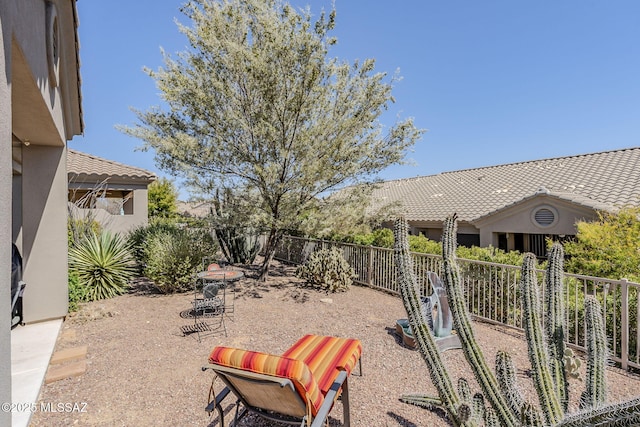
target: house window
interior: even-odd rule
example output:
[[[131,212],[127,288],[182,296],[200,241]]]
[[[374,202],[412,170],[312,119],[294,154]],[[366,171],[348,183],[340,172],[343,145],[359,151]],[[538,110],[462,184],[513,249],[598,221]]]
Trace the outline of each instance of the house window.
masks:
[[[51,87],[56,87],[58,84],[60,49],[60,40],[58,16],[55,4],[51,2],[47,2],[46,5],[46,26],[47,58],[49,74],[49,83]]]
[[[536,257],[541,258],[546,257],[547,249],[546,244],[546,240],[547,236],[543,234],[529,234],[529,251],[536,255]]]
[[[479,234],[472,234],[458,233],[457,235],[457,239],[458,245],[466,247],[479,246],[480,246],[480,238]]]
[[[558,213],[556,209],[551,206],[547,205],[537,206],[532,212],[531,215],[531,219],[533,223],[537,226],[541,228],[547,228],[553,226],[557,223],[558,219]]]

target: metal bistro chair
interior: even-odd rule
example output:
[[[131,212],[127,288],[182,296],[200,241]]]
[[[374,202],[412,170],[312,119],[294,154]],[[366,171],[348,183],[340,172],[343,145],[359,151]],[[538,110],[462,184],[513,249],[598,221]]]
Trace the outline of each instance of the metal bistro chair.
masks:
[[[224,322],[224,312],[225,308],[224,295],[224,289],[222,299],[220,295],[221,286],[219,282],[213,281],[209,281],[203,278],[198,278],[194,283],[194,297],[192,313],[194,320],[193,325],[186,325],[181,328],[184,335],[198,333],[198,342],[203,336],[212,335],[222,330],[227,337],[226,326]]]
[[[213,258],[209,257],[203,257],[203,272],[209,272],[204,279],[210,284],[217,284],[218,292],[221,292],[220,298],[223,302],[223,315],[228,319],[234,321],[236,286],[236,281],[245,275],[239,270],[226,269],[226,262],[214,262]],[[202,288],[206,287],[205,283]]]

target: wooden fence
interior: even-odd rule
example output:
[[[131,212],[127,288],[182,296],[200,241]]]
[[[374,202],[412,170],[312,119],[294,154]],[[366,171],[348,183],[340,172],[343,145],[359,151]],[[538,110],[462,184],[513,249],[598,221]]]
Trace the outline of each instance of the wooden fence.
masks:
[[[637,302],[640,284],[630,282],[625,279],[617,280],[565,273],[565,283],[567,342],[570,346],[584,351],[584,333],[585,329],[584,308],[584,295],[596,295],[602,304],[612,360],[620,364],[623,369],[640,369],[640,307]],[[519,288],[520,267],[472,260],[459,259],[458,263],[468,299],[468,307],[471,314],[480,320],[522,330],[522,301]],[[344,257],[354,269],[357,283],[398,294],[393,250],[384,248],[286,236],[278,247],[275,258],[280,260],[297,264],[303,263],[314,251],[334,246],[341,249]],[[442,276],[442,257],[437,255],[413,253],[415,271],[423,296],[431,293],[426,275],[430,270]],[[543,284],[545,274],[543,270],[538,270],[538,283]]]

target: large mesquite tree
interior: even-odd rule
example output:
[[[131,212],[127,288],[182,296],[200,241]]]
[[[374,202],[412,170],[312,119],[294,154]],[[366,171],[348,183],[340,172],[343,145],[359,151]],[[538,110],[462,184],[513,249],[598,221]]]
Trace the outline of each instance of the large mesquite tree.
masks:
[[[415,128],[411,119],[400,121],[384,131],[378,118],[393,100],[391,92],[395,78],[374,71],[374,60],[357,61],[351,64],[328,58],[328,48],[337,41],[329,35],[335,24],[335,9],[313,20],[309,9],[299,11],[279,0],[192,0],[181,9],[194,25],[178,25],[190,42],[190,48],[174,59],[165,54],[165,66],[156,71],[147,70],[157,83],[168,109],[157,107],[138,114],[139,124],[124,131],[145,141],[145,147],[153,149],[160,167],[188,178],[196,187],[227,186],[258,191],[267,234],[266,253],[262,274],[265,280],[277,244],[285,230],[297,228],[302,214],[319,195],[344,186],[367,181],[389,165],[402,162],[406,151],[423,132]]]

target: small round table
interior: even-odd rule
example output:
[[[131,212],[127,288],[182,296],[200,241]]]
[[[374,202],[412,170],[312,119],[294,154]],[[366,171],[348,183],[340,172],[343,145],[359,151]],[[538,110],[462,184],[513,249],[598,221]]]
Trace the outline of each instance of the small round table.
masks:
[[[198,278],[208,281],[225,282],[229,281],[230,282],[238,280],[244,276],[243,272],[238,270],[216,270],[204,271],[197,273]]]

